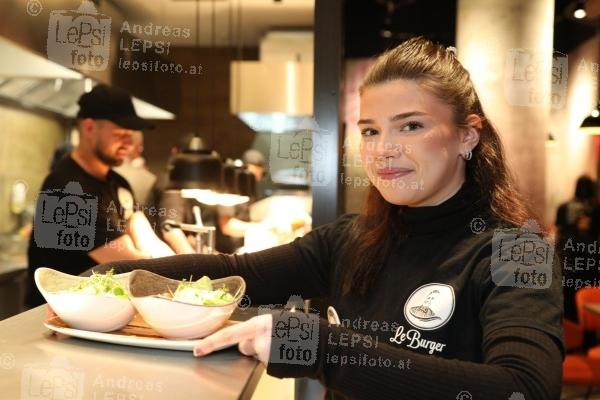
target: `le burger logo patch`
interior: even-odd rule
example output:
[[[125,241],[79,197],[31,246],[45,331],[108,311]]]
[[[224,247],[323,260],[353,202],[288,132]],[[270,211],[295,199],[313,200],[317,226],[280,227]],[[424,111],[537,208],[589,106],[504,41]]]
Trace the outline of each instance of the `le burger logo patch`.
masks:
[[[455,297],[453,288],[448,285],[437,283],[432,283],[421,286],[413,292],[405,303],[404,312],[405,318],[415,329],[405,330],[404,326],[399,326],[396,331],[394,336],[389,339],[390,342],[402,345],[412,349],[426,349],[430,355],[436,352],[442,352],[446,344],[437,342],[432,340],[422,339],[419,329],[426,330],[434,330],[446,324],[452,316],[455,306]]]
[[[453,287],[448,285],[437,283],[430,283],[417,288],[409,297],[404,306],[404,315],[406,319],[413,327],[424,330],[433,330],[441,327],[447,323],[452,316],[455,306],[455,297]]]

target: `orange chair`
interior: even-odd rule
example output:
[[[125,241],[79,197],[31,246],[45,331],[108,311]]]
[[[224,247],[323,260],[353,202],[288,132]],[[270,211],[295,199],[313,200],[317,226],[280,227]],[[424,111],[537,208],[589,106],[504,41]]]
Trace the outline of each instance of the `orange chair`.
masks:
[[[566,354],[563,364],[563,384],[578,385],[583,385],[588,387],[584,399],[588,399],[592,392],[594,385],[600,385],[600,358],[596,359],[582,354]],[[583,341],[583,329],[577,324],[568,320],[563,320],[563,327],[566,347],[568,352],[577,351],[582,349]],[[572,398],[581,398],[579,394]]]
[[[600,359],[591,358],[584,355],[572,354],[567,354],[563,363],[563,383],[573,385],[583,385],[588,387],[585,395],[585,399],[588,399],[592,392],[594,385],[600,385]],[[580,394],[574,397],[576,398],[580,398]]]
[[[600,288],[582,288],[577,291],[575,295],[575,300],[579,322],[579,324],[584,331],[591,331],[600,332],[600,315],[593,313],[585,308],[585,304],[590,303],[596,303],[600,304]],[[600,358],[600,346],[596,346],[588,350],[588,356],[594,358]]]
[[[578,314],[579,324],[573,322],[568,320],[563,320],[563,326],[566,349],[570,352],[583,350],[583,339],[584,331],[588,330],[593,331],[600,331],[600,316],[585,309],[585,303],[600,303],[600,288],[585,288],[577,291],[575,295],[575,300]],[[588,386],[585,396],[587,400],[592,393],[594,385],[600,385],[600,346],[592,348],[588,351],[587,355],[575,353],[567,354],[563,363],[563,384],[582,385]]]
[[[600,331],[600,315],[594,313],[585,309],[585,303],[596,303],[600,304],[600,288],[581,288],[575,294],[575,300],[579,322],[584,330],[591,330]]]

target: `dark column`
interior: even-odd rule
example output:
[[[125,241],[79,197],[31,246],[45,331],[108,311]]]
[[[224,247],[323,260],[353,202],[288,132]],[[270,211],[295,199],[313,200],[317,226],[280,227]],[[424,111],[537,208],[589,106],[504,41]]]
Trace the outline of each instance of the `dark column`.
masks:
[[[343,0],[315,0],[315,17],[314,28],[315,32],[314,57],[314,117],[320,129],[313,133],[313,144],[312,161],[313,183],[312,188],[313,202],[312,215],[314,227],[333,221],[341,212],[340,186],[339,182],[341,159],[341,150],[342,118],[340,118],[341,90],[341,78],[343,50],[342,17]]]

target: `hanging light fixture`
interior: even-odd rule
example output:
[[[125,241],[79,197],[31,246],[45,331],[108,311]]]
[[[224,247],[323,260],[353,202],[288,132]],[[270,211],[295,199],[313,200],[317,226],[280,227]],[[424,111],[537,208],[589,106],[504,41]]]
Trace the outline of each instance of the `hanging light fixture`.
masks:
[[[582,19],[586,17],[587,13],[585,7],[585,2],[584,0],[580,0],[579,2],[578,0],[575,9],[573,13],[574,18],[578,19]]]
[[[222,165],[218,153],[201,147],[201,138],[194,136],[188,147],[173,157],[169,167],[169,189],[192,189],[199,188],[216,191],[220,191],[222,184]]]
[[[591,135],[600,135],[600,111],[595,108],[583,121],[579,129],[580,133],[585,133]]]
[[[194,135],[188,147],[178,154],[174,156],[169,167],[169,188],[180,190],[180,195],[184,198],[192,198],[206,205],[215,205],[232,206],[248,202],[249,197],[230,192],[224,183],[223,176],[223,164],[219,155],[216,151],[203,148],[201,139],[198,131],[199,127],[198,111],[199,107],[199,85],[195,87],[195,123],[196,127]],[[216,17],[215,0],[212,0],[212,54],[215,58],[215,31]],[[199,0],[196,0],[196,47],[199,47],[199,21],[200,15]],[[215,136],[215,113],[213,100],[213,107],[211,117],[211,130],[213,140]],[[215,97],[215,85],[213,79],[212,86],[212,96]]]

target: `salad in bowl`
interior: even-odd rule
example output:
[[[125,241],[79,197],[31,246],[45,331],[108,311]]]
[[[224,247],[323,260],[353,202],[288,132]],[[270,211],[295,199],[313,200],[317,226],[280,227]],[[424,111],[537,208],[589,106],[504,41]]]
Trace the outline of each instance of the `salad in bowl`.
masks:
[[[193,279],[180,281],[164,277],[145,270],[134,270],[129,277],[129,286],[131,300],[135,307],[146,323],[162,336],[172,339],[192,339],[207,336],[221,327],[230,317],[245,292],[246,285],[244,279],[238,276],[234,276],[213,280],[205,276],[195,281]]]
[[[35,272],[35,283],[52,310],[67,324],[73,328],[99,332],[107,332],[117,330],[128,324],[135,314],[135,310],[130,300],[127,288],[129,273],[116,275],[111,270],[105,274],[93,273],[91,277],[84,277],[71,275],[49,268],[38,268]]]

